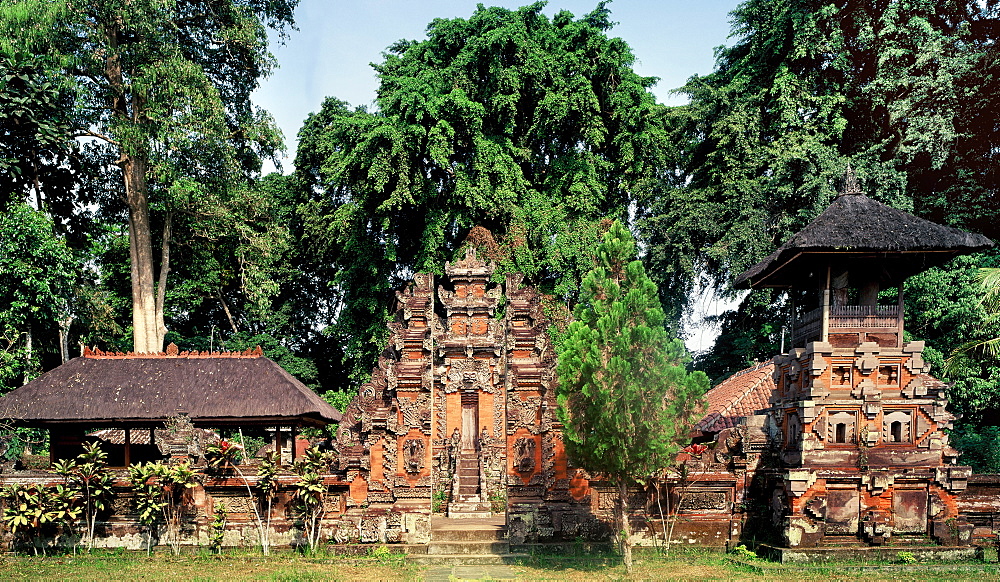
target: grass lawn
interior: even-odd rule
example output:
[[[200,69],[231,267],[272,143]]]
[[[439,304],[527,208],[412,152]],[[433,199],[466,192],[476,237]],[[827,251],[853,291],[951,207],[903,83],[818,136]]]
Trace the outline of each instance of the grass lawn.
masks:
[[[0,576],[15,580],[93,580],[102,582],[120,580],[266,580],[283,581],[312,580],[385,580],[395,582],[422,580],[428,572],[442,567],[407,564],[400,556],[361,558],[330,556],[307,557],[289,553],[278,553],[266,558],[254,553],[232,551],[219,556],[201,554],[176,556],[162,553],[148,557],[141,553],[96,551],[92,554],[50,556],[46,557],[0,556]],[[634,574],[630,579],[615,556],[595,556],[591,558],[573,558],[561,556],[533,556],[521,562],[500,567],[507,574],[495,578],[514,576],[524,580],[840,580],[848,579],[889,580],[1000,580],[1000,567],[996,563],[902,564],[846,562],[819,566],[786,566],[763,560],[738,560],[723,554],[687,549],[670,557],[638,555]]]

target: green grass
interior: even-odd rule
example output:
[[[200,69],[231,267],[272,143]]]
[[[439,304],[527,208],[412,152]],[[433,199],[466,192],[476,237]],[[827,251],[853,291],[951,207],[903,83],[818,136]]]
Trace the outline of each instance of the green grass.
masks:
[[[25,556],[0,556],[0,575],[13,580],[98,580],[102,582],[145,579],[166,580],[261,580],[287,582],[319,580],[388,580],[395,582],[422,579],[426,567],[407,564],[400,556],[377,551],[369,556],[338,556],[322,553],[316,556],[305,556],[289,552],[279,552],[267,558],[253,552],[231,550],[219,556],[204,553],[176,556],[163,552],[147,558],[145,554],[119,551],[98,551],[88,554],[41,557]],[[536,555],[506,567],[522,580],[836,580],[852,579],[875,580],[1000,580],[1000,565],[977,562],[909,564],[854,561],[801,566],[784,565],[764,560],[686,548],[675,551],[668,557],[652,554],[637,554],[635,573],[628,577],[618,556],[603,553],[586,556]]]

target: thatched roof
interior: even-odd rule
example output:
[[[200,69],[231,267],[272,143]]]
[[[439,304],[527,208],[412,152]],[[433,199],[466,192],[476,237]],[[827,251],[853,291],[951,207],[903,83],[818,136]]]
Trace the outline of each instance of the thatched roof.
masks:
[[[300,424],[323,425],[340,420],[341,414],[271,360],[263,356],[259,348],[245,352],[179,352],[172,344],[165,354],[128,354],[85,351],[84,357],[75,358],[0,398],[0,418],[31,426],[76,423],[91,426],[160,426],[168,418],[185,412],[197,426],[223,425]]]
[[[932,222],[890,207],[856,191],[840,194],[826,210],[767,257],[739,276],[735,283],[736,288],[786,287],[803,283],[810,271],[831,261],[842,261],[846,264],[857,265],[863,261],[871,261],[884,271],[883,278],[895,282],[932,266],[940,265],[955,256],[985,249],[995,245],[989,238]]]

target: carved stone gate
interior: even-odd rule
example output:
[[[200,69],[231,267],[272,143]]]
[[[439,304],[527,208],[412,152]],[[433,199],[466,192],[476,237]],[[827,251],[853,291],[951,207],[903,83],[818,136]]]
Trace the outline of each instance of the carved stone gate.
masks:
[[[431,274],[418,274],[411,285],[397,296],[399,306],[389,340],[369,383],[365,384],[347,410],[339,429],[336,446],[340,454],[340,468],[352,484],[351,501],[360,507],[390,504],[398,511],[445,510],[453,517],[474,516],[505,511],[508,499],[539,503],[558,482],[568,487],[564,456],[560,432],[554,417],[555,406],[554,361],[541,308],[541,298],[533,289],[521,287],[521,276],[508,275],[503,285],[492,281],[494,265],[481,262],[471,249],[462,260],[445,265],[445,275],[436,281]]]

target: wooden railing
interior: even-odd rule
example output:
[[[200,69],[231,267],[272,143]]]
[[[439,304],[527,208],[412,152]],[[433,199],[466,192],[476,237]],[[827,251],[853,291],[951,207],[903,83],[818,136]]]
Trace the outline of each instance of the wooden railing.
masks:
[[[828,322],[828,329],[832,330],[837,329],[882,330],[898,328],[901,314],[899,305],[842,305],[831,307]],[[817,308],[806,313],[794,323],[792,340],[794,345],[800,345],[804,342],[821,338],[823,308]]]

